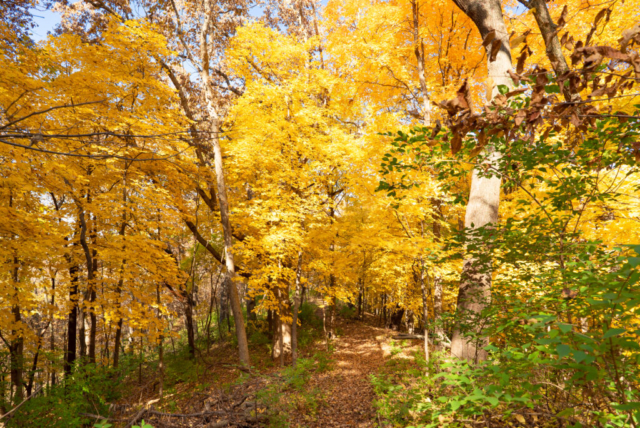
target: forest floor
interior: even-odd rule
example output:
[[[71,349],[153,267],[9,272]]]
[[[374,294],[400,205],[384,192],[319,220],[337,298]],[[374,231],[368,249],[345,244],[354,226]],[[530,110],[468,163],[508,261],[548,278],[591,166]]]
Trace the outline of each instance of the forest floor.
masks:
[[[390,356],[390,330],[373,326],[374,317],[368,315],[365,321],[344,319],[339,317],[336,327],[337,337],[332,341],[333,351],[331,355],[332,369],[312,376],[308,387],[322,391],[322,403],[314,416],[296,411],[292,416],[293,426],[308,427],[352,427],[365,428],[377,426],[376,419],[376,412],[373,406],[375,395],[369,376],[378,372]]]
[[[251,344],[253,370],[249,374],[238,369],[236,349],[229,343],[217,344],[196,358],[197,364],[189,364],[185,358],[171,358],[171,348],[167,349],[164,397],[159,397],[157,371],[145,369],[125,397],[112,407],[117,426],[129,428],[143,419],[154,428],[193,427],[223,428],[265,426],[283,428],[355,427],[362,428],[386,426],[378,418],[374,405],[376,396],[369,376],[379,373],[390,360],[399,358],[412,359],[411,354],[421,349],[419,341],[405,341],[401,352],[392,338],[394,331],[378,327],[378,319],[367,313],[359,320],[337,316],[335,322],[335,337],[331,340],[328,349],[320,327],[316,324],[314,338],[301,347],[301,358],[296,368],[289,365],[282,368],[270,359],[267,344]]]

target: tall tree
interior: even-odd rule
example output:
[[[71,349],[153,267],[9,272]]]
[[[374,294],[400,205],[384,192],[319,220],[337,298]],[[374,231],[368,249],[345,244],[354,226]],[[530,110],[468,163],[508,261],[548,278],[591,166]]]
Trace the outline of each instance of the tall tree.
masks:
[[[469,360],[481,360],[486,358],[486,352],[483,348],[488,343],[480,328],[475,330],[473,340],[469,340],[462,329],[460,322],[465,322],[478,317],[491,298],[491,271],[490,262],[472,257],[467,257],[464,262],[459,290],[457,309],[459,321],[454,330],[451,348],[452,355]],[[471,18],[482,36],[488,62],[487,67],[488,81],[493,83],[488,90],[494,98],[499,92],[499,86],[513,87],[513,83],[509,75],[512,65],[509,36],[503,16],[501,2],[497,0],[454,0],[462,11]],[[487,146],[484,150],[484,163],[474,167],[465,217],[465,229],[470,232],[480,229],[488,229],[497,223],[500,201],[501,176],[490,173],[502,156],[497,147]],[[489,245],[488,242],[470,242],[469,245]],[[469,233],[470,239],[475,239],[473,233]]]

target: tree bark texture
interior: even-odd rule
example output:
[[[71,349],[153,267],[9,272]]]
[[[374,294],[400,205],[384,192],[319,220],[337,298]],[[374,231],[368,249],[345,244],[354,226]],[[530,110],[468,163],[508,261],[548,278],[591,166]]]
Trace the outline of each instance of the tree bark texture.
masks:
[[[454,329],[451,352],[454,356],[472,361],[485,360],[487,339],[482,337],[482,327],[478,317],[490,300],[491,292],[491,269],[487,266],[479,266],[478,260],[467,256],[464,262],[459,290],[457,312],[458,322]],[[491,90],[494,98],[499,92],[498,85],[514,86],[507,72],[512,68],[509,36],[504,21],[500,0],[453,0],[460,9],[473,20],[483,38],[491,31],[495,31],[495,38],[500,44],[495,61],[491,61],[490,56],[491,43],[487,46],[488,68],[488,75],[495,84]],[[501,180],[499,176],[483,176],[483,169],[479,166],[473,170],[470,193],[465,218],[465,230],[477,229],[497,223],[499,209]],[[470,320],[474,327],[473,332],[478,338],[470,342],[459,324],[461,320]],[[501,154],[489,145],[485,150],[488,166],[494,165],[500,160]]]
[[[557,76],[561,76],[570,70],[565,57],[557,34],[558,26],[553,20],[549,12],[546,0],[519,0],[519,2],[532,11],[546,47],[546,54]],[[581,98],[579,94],[570,93],[570,86],[563,86],[561,88],[566,101],[576,101]]]

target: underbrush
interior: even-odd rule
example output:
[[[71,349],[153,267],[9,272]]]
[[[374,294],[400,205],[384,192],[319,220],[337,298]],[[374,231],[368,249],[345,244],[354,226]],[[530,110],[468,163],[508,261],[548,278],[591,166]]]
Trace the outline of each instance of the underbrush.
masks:
[[[342,318],[347,319],[355,319],[356,313],[357,311],[355,307],[351,307],[348,305],[342,305],[339,310],[339,314]]]
[[[131,393],[130,388],[138,384],[138,370],[141,363],[139,358],[124,354],[118,369],[78,363],[74,373],[65,383],[47,390],[45,394],[34,397],[24,404],[16,414],[5,423],[7,428],[29,427],[38,428],[76,428],[92,426],[107,427],[111,425],[86,415],[109,415],[109,404],[115,402]],[[307,389],[311,374],[324,372],[332,369],[332,361],[328,353],[320,352],[309,358],[299,358],[296,367],[288,367],[279,372],[278,380],[259,393],[257,399],[268,407],[272,426],[286,427],[287,413],[296,408],[313,417],[322,400],[321,391]],[[164,369],[163,386],[165,396],[171,396],[170,401],[165,402],[163,410],[172,413],[180,412],[180,400],[192,394],[194,389],[203,391],[212,385],[203,381],[207,363],[200,354],[195,359],[191,357],[185,336],[177,338],[164,354]],[[315,313],[318,307],[308,302],[301,306],[299,318],[301,326],[298,330],[298,343],[302,354],[322,335],[322,321]],[[273,363],[267,356],[271,346],[266,319],[258,319],[247,324],[249,344],[256,349],[256,356],[265,356],[266,360],[261,362],[260,367],[272,367]],[[143,373],[157,373],[158,362],[157,356],[147,354]],[[201,336],[198,349],[207,348],[208,341]],[[179,392],[181,384],[194,384],[192,388]],[[225,346],[234,346],[235,335],[230,334],[230,342]],[[219,336],[212,329],[211,338],[219,342]],[[246,381],[246,377],[241,376],[235,383]],[[148,428],[152,426],[141,422],[139,426]]]
[[[270,427],[281,428],[289,428],[289,421],[292,412],[296,411],[301,414],[309,421],[315,420],[318,409],[322,404],[324,398],[322,392],[316,388],[309,388],[309,382],[313,373],[323,373],[333,369],[333,361],[329,352],[317,352],[308,358],[298,358],[296,366],[289,366],[281,370],[275,380],[257,393],[256,400],[265,407]],[[306,302],[300,306],[299,314],[300,326],[298,330],[298,343],[301,354],[317,340],[322,337],[322,319],[316,315],[317,307],[310,303]]]
[[[60,384],[48,390],[46,394],[34,397],[24,404],[14,416],[6,422],[6,428],[21,427],[46,428],[70,428],[90,426],[95,420],[85,414],[108,414],[109,404],[127,393],[123,380],[134,372],[140,360],[126,356],[121,361],[121,366],[117,369],[78,364],[74,373],[64,384]]]
[[[322,330],[322,319],[316,315],[317,306],[309,302],[305,302],[300,306],[298,318],[303,326],[308,326],[314,329],[318,330]]]
[[[310,421],[313,421],[324,398],[321,390],[314,388],[309,389],[308,385],[312,375],[316,373],[322,373],[332,369],[330,355],[321,351],[310,358],[301,358],[297,360],[296,366],[287,367],[281,371],[277,380],[258,392],[256,399],[266,407],[270,427],[281,428],[288,428],[291,411],[297,411]]]
[[[497,427],[515,426],[562,427],[640,427],[640,326],[636,315],[640,305],[640,273],[637,269],[640,257],[631,257],[624,262],[595,274],[584,269],[574,276],[572,284],[584,295],[558,301],[548,298],[546,305],[556,311],[543,311],[526,301],[512,301],[508,306],[503,302],[488,309],[486,315],[496,320],[489,330],[495,343],[485,348],[489,353],[488,359],[477,365],[435,353],[427,364],[419,355],[411,365],[392,359],[380,374],[370,377],[378,398],[376,404],[380,416],[396,426],[445,427],[462,427],[482,425]],[[567,314],[590,320],[589,324],[572,325],[567,320]]]

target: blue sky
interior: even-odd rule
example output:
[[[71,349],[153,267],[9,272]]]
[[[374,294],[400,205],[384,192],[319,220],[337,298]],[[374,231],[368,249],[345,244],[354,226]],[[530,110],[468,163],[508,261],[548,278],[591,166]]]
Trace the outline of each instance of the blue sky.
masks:
[[[60,21],[62,15],[48,10],[32,9],[32,13],[34,17],[34,22],[38,25],[31,31],[32,37],[35,41],[39,41],[46,38],[48,32],[53,30],[53,29]]]
[[[31,31],[32,37],[36,42],[46,38],[48,32],[53,30],[55,26],[61,21],[61,14],[53,12],[49,10],[41,10],[42,8],[38,9],[31,9],[34,17],[34,21],[38,26]],[[250,12],[252,15],[261,13],[262,8],[253,8]],[[322,0],[320,4],[324,7],[327,4],[328,0]],[[72,0],[71,3],[74,3],[78,0]]]

